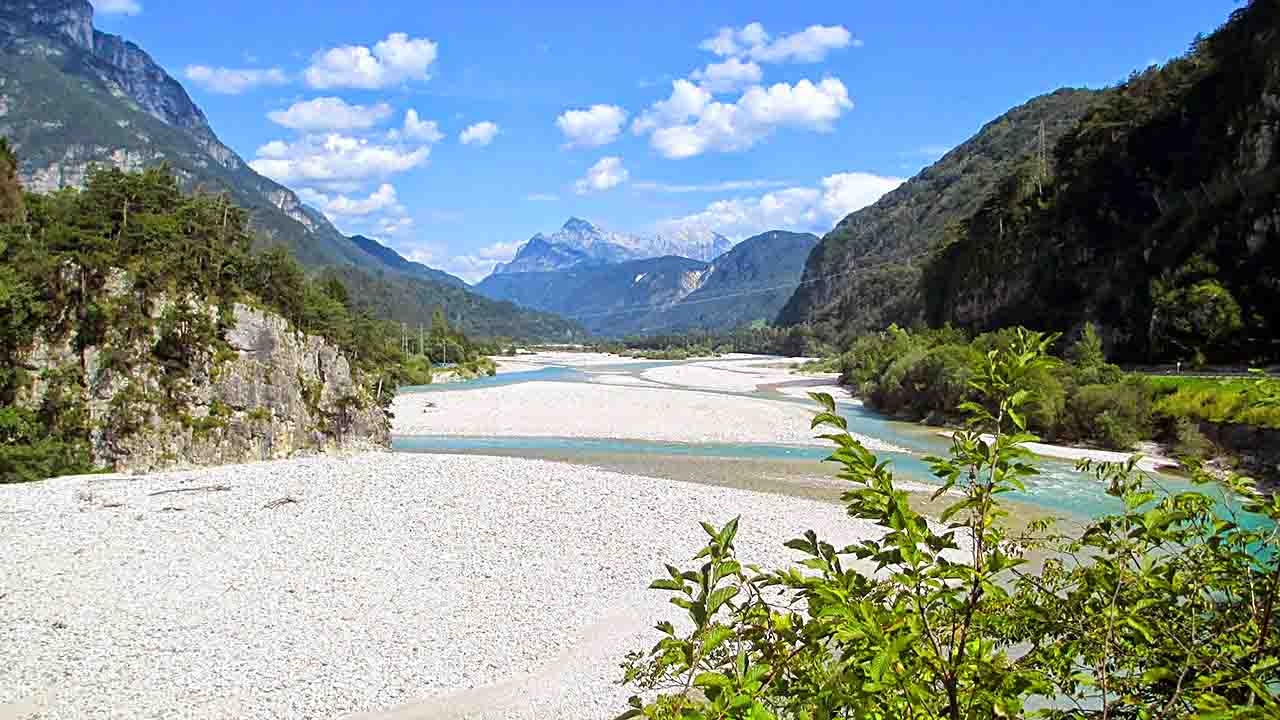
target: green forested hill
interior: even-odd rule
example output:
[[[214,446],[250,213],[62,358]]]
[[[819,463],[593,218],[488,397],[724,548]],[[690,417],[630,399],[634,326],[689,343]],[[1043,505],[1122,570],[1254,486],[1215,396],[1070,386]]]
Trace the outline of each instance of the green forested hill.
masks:
[[[913,259],[942,245],[949,225],[974,213],[994,183],[1041,148],[1042,128],[1045,143],[1052,143],[1071,127],[1097,99],[1098,92],[1064,89],[1031,100],[987,124],[974,136],[874,204],[848,216],[820,241],[809,257],[799,287],[778,316],[782,324],[813,323],[824,337],[835,338],[884,327],[892,323],[909,324],[921,318],[923,305],[919,293],[920,262]]]
[[[696,290],[680,302],[649,319],[647,325],[648,332],[676,332],[695,329],[712,330],[727,330],[758,321],[771,322],[795,290],[804,268],[805,261],[819,240],[815,234],[771,231],[744,240],[713,261],[711,271]]]
[[[92,28],[92,6],[85,0],[0,0],[0,137],[8,138],[20,161],[19,176],[27,190],[41,192],[84,185],[92,167],[113,167],[128,171],[164,165],[185,189],[224,194],[236,205],[246,210],[256,246],[282,245],[310,271],[336,266],[366,293],[360,304],[379,315],[427,323],[442,298],[453,298],[464,283],[444,273],[407,260],[371,239],[345,237],[320,213],[302,204],[294,192],[260,175],[221,142],[181,85],[136,45]],[[512,337],[562,337],[582,332],[574,324],[471,298],[473,332],[490,325],[506,327]],[[394,306],[376,299],[395,297]]]
[[[1136,76],[1107,95],[1057,144],[1048,167],[1025,162],[996,186],[981,208],[958,227],[950,245],[929,265],[925,285],[928,319],[982,329],[1013,324],[1070,331],[1092,318],[1120,357],[1131,359],[1178,359],[1204,357],[1225,362],[1280,357],[1280,173],[1276,141],[1280,128],[1280,7],[1274,0],[1254,0],[1208,38],[1198,39],[1189,55]]]

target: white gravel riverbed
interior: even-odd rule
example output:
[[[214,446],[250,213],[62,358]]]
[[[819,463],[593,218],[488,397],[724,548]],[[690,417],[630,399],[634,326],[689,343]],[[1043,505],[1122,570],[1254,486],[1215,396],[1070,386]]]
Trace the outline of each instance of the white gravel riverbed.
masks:
[[[744,558],[778,567],[795,555],[781,544],[810,527],[840,546],[877,533],[875,526],[848,518],[839,506],[799,498],[646,478],[544,461],[503,458],[372,453],[224,467],[144,477],[69,478],[0,488],[0,705],[0,716],[55,718],[330,718],[358,712],[398,718],[612,718],[632,691],[613,684],[625,651],[649,646],[656,639],[650,625],[674,612],[662,594],[644,590],[666,561],[685,565],[703,539],[695,521],[744,516],[739,545]]]
[[[814,439],[816,433],[809,428],[815,409],[801,404],[680,389],[612,386],[593,383],[538,381],[495,387],[398,394],[393,405],[393,434],[404,435],[608,438],[691,443],[760,443],[828,446],[830,442]],[[859,437],[868,448],[876,451],[897,449],[874,438]]]

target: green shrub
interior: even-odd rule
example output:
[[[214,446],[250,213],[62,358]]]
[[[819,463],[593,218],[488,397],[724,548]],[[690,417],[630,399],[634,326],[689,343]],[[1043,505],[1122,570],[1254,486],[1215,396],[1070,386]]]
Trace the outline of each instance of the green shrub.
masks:
[[[1023,430],[1027,375],[1046,368],[1043,336],[1021,333],[1009,350],[987,357],[974,373],[978,401],[967,406],[974,429],[956,434],[950,457],[929,459],[943,485],[932,499],[955,496],[937,524],[916,512],[896,484],[891,462],[883,462],[851,436],[830,395],[814,396],[823,406],[813,425],[827,427],[841,475],[851,486],[843,496],[849,516],[884,527],[884,534],[841,548],[810,531],[785,544],[804,558],[782,570],[760,569],[737,553],[738,518],[718,527],[703,521],[706,543],[686,569],[672,565],[650,585],[682,611],[678,622],[659,620],[657,644],[627,655],[624,679],[649,694],[635,697],[619,720],[810,720],[843,718],[947,720],[1037,717],[1052,719],[1214,718],[1244,720],[1280,717],[1280,629],[1275,621],[1280,602],[1280,498],[1248,493],[1243,478],[1228,481],[1244,508],[1223,504],[1198,491],[1159,496],[1131,463],[1096,468],[1096,475],[1124,505],[1118,514],[1092,521],[1078,534],[1052,533],[1050,520],[1033,520],[1026,532],[1009,530],[1002,499],[1036,473]],[[1262,525],[1241,522],[1241,509],[1264,518]],[[1033,571],[1028,555],[1047,558]]]
[[[1074,394],[1066,399],[1065,408],[1060,428],[1063,439],[1091,441],[1116,450],[1129,450],[1136,442],[1151,435],[1153,390],[1138,378],[1111,385],[1090,385],[1078,388]]]

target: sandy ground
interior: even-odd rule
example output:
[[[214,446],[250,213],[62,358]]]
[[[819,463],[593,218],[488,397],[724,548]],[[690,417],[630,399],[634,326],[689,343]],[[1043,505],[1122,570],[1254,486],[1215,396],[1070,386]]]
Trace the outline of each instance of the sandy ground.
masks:
[[[677,482],[535,460],[484,457],[372,453],[233,466],[144,477],[82,477],[0,489],[0,715],[52,718],[228,718],[335,717],[375,711],[374,718],[603,720],[618,715],[632,689],[615,685],[624,653],[654,643],[653,621],[677,616],[664,594],[644,589],[667,561],[686,566],[704,538],[695,521],[722,523],[741,513],[740,555],[765,567],[780,567],[796,557],[781,544],[810,528],[839,546],[878,534],[876,527],[847,517],[839,505],[800,498]]]
[[[1023,446],[1034,454],[1044,457],[1076,461],[1088,459],[1096,462],[1111,463],[1125,463],[1136,453],[1131,453],[1065,446],[1042,443],[1027,443]],[[1180,468],[1180,463],[1174,459],[1157,455],[1144,456],[1138,461],[1138,468],[1147,472],[1155,472]],[[941,431],[937,434],[950,438],[954,431]],[[983,438],[989,442],[994,440],[994,436],[984,434]]]
[[[399,395],[394,402],[393,435],[558,437],[605,438],[694,443],[828,444],[815,438],[809,426],[814,411],[798,404],[664,388],[622,387],[597,384],[538,381],[500,387]],[[872,438],[859,438],[872,450],[895,449]]]
[[[641,375],[646,379],[667,384],[697,389],[706,389],[730,392],[752,392],[763,386],[809,379],[833,380],[835,375],[799,375],[792,371],[792,367],[799,364],[793,360],[755,356],[727,356],[723,358],[661,367],[645,370]]]

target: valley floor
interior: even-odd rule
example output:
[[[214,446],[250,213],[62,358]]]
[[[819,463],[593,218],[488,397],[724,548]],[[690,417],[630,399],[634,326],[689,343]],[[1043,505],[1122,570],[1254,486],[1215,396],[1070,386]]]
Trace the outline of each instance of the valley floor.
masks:
[[[311,458],[154,475],[78,477],[0,488],[0,597],[0,717],[338,717],[358,712],[396,718],[609,718],[621,711],[633,690],[616,685],[625,652],[649,647],[656,639],[653,621],[674,616],[663,594],[643,589],[668,563],[686,564],[704,539],[697,519],[721,523],[742,514],[741,555],[766,567],[782,566],[792,554],[781,543],[811,527],[838,545],[876,534],[874,526],[848,518],[838,505],[808,499],[662,480],[538,460],[466,456],[372,453],[354,456]]]

